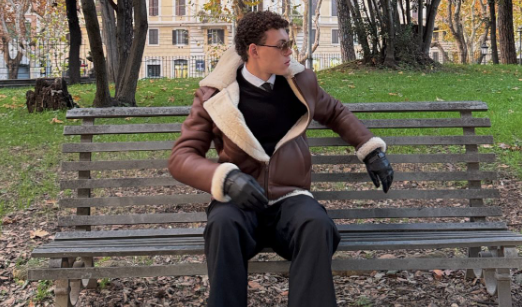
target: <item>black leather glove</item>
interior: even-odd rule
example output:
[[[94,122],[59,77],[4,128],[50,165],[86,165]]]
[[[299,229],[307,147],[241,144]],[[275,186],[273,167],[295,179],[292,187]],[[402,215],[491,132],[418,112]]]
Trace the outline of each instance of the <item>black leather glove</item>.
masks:
[[[368,173],[374,184],[378,189],[380,186],[380,182],[382,182],[382,187],[384,192],[387,193],[392,184],[394,172],[388,160],[385,155],[380,148],[378,148],[370,153],[364,160]]]
[[[259,212],[268,207],[268,199],[266,198],[264,190],[253,177],[238,170],[233,170],[226,177],[224,185],[224,193],[230,197],[232,202],[239,206],[242,210],[252,210]]]

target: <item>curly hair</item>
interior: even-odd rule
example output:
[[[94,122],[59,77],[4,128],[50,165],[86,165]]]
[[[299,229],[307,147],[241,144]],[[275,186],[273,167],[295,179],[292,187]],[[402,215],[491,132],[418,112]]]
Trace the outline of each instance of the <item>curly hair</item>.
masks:
[[[280,15],[270,11],[259,11],[245,14],[243,18],[239,22],[236,30],[236,34],[234,39],[236,52],[238,53],[244,62],[248,62],[248,49],[250,44],[264,44],[266,41],[266,37],[265,32],[271,29],[286,29],[290,23]]]

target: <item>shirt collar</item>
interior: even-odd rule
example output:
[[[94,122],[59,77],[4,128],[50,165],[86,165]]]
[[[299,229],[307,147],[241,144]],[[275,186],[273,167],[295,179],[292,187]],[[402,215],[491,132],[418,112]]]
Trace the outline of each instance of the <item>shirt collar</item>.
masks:
[[[270,83],[272,88],[273,88],[275,82],[276,76],[275,74],[272,74],[270,78],[266,81],[265,81],[254,75],[247,70],[246,65],[243,65],[241,72],[243,76],[248,82],[257,87],[259,87],[266,82]]]

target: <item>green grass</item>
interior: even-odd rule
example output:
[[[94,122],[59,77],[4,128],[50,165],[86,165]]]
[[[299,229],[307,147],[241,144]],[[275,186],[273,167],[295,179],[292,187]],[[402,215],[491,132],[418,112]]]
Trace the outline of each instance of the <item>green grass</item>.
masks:
[[[485,132],[494,134],[496,144],[503,143],[511,147],[522,146],[522,134],[519,132],[522,126],[522,68],[518,66],[480,66],[476,65],[464,66],[445,66],[442,71],[426,73],[406,71],[360,70],[342,72],[336,71],[320,71],[318,77],[322,87],[333,96],[344,102],[379,102],[481,100],[488,104],[490,111],[482,115],[490,117],[492,121],[492,130]],[[1,89],[0,94],[0,197],[0,218],[14,210],[22,210],[36,203],[52,202],[59,196],[58,175],[60,162],[71,158],[60,153],[62,143],[77,140],[77,137],[66,139],[62,135],[65,118],[65,111],[50,111],[42,113],[29,114],[25,106],[25,92],[31,88]],[[138,92],[136,98],[138,106],[162,106],[191,105],[199,79],[141,80],[138,85]],[[487,150],[497,152],[499,162],[516,175],[522,178],[522,155],[520,150],[509,150],[495,146]],[[95,85],[77,85],[69,87],[70,93],[81,107],[90,107],[95,93]],[[113,136],[101,137],[113,140],[138,140],[144,137],[148,140],[173,139],[173,135],[155,134],[144,136]],[[391,131],[373,131],[378,135],[401,135],[406,133],[406,129],[398,129]],[[115,123],[132,123],[151,122],[151,119],[121,119],[111,121]],[[445,130],[445,134],[461,134],[461,129]],[[430,117],[426,114],[411,114],[410,117]],[[374,114],[361,114],[360,118],[373,118]],[[172,122],[176,120],[160,118],[153,121]],[[441,131],[433,130],[422,133],[436,134]],[[69,126],[80,122],[67,121]],[[320,135],[324,132],[315,132],[311,135]],[[478,129],[478,133],[485,133],[482,129]],[[137,153],[144,157],[147,153]],[[394,114],[390,114],[385,116],[391,118]]]

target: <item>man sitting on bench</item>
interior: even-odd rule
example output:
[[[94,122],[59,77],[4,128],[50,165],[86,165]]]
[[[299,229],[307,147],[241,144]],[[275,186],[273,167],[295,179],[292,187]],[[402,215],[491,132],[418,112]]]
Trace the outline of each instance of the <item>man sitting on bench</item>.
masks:
[[[169,162],[169,170],[176,180],[212,194],[213,199],[207,209],[208,221],[204,233],[205,251],[211,288],[207,306],[215,307],[247,306],[247,261],[266,247],[270,247],[278,254],[292,262],[290,269],[289,306],[306,306],[319,307],[337,306],[331,270],[331,260],[341,238],[334,223],[327,214],[325,208],[316,201],[310,191],[311,181],[311,158],[306,135],[306,130],[311,121],[315,120],[338,133],[342,139],[356,148],[357,157],[365,163],[373,183],[387,192],[393,180],[393,170],[385,155],[386,145],[382,139],[376,137],[344,106],[321,89],[313,72],[290,58],[292,44],[287,33],[288,22],[276,13],[265,11],[246,14],[239,22],[234,47],[225,52],[212,73],[200,82],[190,113],[182,126],[181,135],[174,147]],[[218,154],[217,163],[205,158],[213,141]]]

